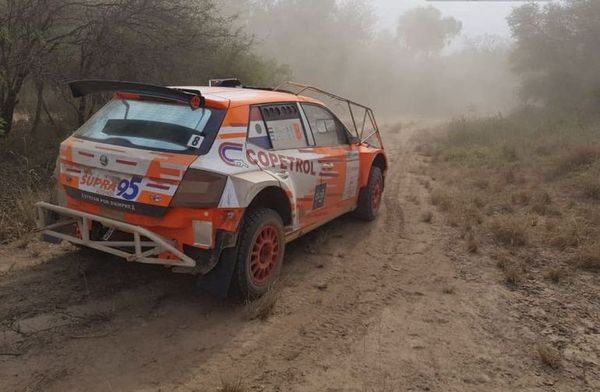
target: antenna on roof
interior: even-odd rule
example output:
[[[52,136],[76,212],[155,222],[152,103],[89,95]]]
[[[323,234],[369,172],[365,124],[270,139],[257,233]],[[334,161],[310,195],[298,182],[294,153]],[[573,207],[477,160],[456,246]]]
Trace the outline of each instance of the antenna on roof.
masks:
[[[225,78],[223,79],[210,79],[209,82],[209,86],[212,87],[242,87],[242,84],[240,80],[236,78]]]

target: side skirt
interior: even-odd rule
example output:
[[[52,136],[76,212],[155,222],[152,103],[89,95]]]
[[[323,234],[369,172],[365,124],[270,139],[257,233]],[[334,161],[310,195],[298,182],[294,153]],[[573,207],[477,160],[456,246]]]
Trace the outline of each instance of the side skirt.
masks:
[[[288,233],[285,238],[286,244],[300,237],[305,234],[314,230],[336,219],[343,215],[355,210],[356,206],[348,207],[342,210],[337,214],[325,220],[303,227],[295,231]]]

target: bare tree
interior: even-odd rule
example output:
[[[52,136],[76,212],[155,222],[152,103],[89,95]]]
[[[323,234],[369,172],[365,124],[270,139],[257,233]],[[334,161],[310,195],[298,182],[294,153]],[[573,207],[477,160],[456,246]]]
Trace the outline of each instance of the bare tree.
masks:
[[[56,0],[2,0],[0,4],[0,116],[4,123],[4,134],[8,134],[11,130],[13,117],[19,94],[26,79],[39,64],[41,60],[57,49],[68,32],[63,24],[63,18],[65,10],[70,4],[64,1]]]

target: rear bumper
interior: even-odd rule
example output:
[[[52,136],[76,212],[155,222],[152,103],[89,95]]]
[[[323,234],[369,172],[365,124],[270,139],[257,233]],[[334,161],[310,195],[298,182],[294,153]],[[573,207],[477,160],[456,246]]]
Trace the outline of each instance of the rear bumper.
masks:
[[[158,264],[188,269],[197,267],[196,261],[178,249],[174,243],[149,230],[142,227],[99,216],[84,212],[39,201],[36,205],[38,212],[38,231],[42,233],[44,237],[57,240],[65,240],[72,243],[92,248],[107,253],[124,258],[128,261],[152,264]],[[130,241],[120,241],[98,240],[90,238],[90,231],[95,221],[108,228],[131,234],[134,238]],[[76,226],[81,236],[72,234],[63,229]]]

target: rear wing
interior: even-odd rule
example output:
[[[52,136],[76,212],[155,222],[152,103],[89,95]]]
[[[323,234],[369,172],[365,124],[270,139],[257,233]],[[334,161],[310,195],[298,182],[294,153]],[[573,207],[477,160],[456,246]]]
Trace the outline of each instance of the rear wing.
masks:
[[[350,131],[354,130],[356,137],[363,143],[376,136],[381,149],[383,145],[379,129],[372,109],[371,108],[335,94],[316,87],[295,82],[287,81],[274,88],[273,90],[289,93],[298,96],[308,93],[316,93],[322,101],[324,97],[332,102],[337,109],[330,107]]]
[[[71,90],[73,97],[77,98],[92,94],[111,92],[117,92],[137,94],[145,96],[170,100],[181,102],[189,104],[192,109],[196,109],[205,105],[205,99],[198,90],[188,90],[138,83],[121,81],[103,80],[80,80],[67,83]]]

